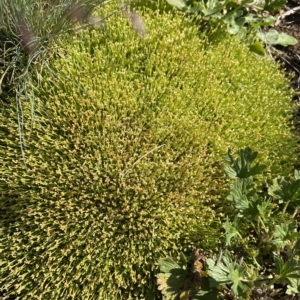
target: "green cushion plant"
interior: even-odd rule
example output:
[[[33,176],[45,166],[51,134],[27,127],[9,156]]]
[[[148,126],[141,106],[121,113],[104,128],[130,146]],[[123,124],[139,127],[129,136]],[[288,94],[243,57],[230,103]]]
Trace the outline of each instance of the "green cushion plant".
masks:
[[[1,211],[0,254],[1,261],[0,288],[19,295],[23,299],[141,299],[155,290],[155,275],[158,269],[157,262],[160,257],[175,256],[201,237],[201,246],[208,248],[216,244],[221,226],[217,221],[222,215],[215,212],[215,206],[219,206],[226,184],[221,162],[228,148],[236,149],[246,145],[259,149],[261,162],[269,166],[269,172],[288,173],[293,167],[296,140],[291,132],[290,118],[293,111],[288,83],[272,62],[251,53],[234,39],[228,38],[221,28],[219,35],[212,31],[201,33],[192,21],[179,14],[161,14],[145,10],[143,17],[148,33],[143,39],[128,26],[128,21],[118,13],[110,19],[105,30],[85,30],[72,39],[66,38],[50,63],[51,72],[39,73],[33,91],[35,95],[35,105],[23,102],[23,119],[25,147],[23,158],[19,146],[18,123],[13,105],[2,106],[0,113],[2,122],[0,133]],[[215,38],[208,42],[211,35]]]

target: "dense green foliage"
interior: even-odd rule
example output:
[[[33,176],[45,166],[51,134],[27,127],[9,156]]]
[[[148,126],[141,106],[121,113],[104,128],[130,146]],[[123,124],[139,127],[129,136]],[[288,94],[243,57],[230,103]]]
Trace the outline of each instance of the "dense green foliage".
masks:
[[[265,166],[256,163],[258,153],[247,147],[239,151],[239,155],[236,159],[229,152],[228,163],[224,168],[232,181],[227,199],[232,204],[232,208],[235,213],[234,218],[228,217],[224,223],[225,237],[221,244],[218,256],[213,258],[206,258],[204,253],[194,248],[191,261],[190,268],[182,255],[179,264],[169,258],[159,260],[161,272],[158,276],[158,287],[162,292],[163,300],[190,299],[199,299],[203,300],[216,299],[219,293],[219,299],[260,299],[264,298],[271,299],[290,299],[300,293],[300,266],[299,262],[300,250],[299,216],[300,198],[300,172],[296,170],[292,179],[278,177],[271,182],[267,189],[255,186],[256,176],[263,173]]]
[[[64,41],[55,54],[50,66],[53,72],[37,74],[37,80],[34,84],[35,100],[34,106],[24,100],[22,107],[25,147],[23,160],[19,145],[18,123],[15,116],[15,108],[9,104],[1,107],[0,118],[5,121],[0,126],[1,218],[0,252],[1,263],[0,286],[10,293],[19,293],[22,299],[141,299],[148,291],[155,290],[154,281],[158,258],[184,251],[202,235],[202,245],[212,247],[217,240],[213,237],[219,233],[214,208],[219,205],[226,181],[220,162],[229,148],[235,149],[247,144],[261,150],[261,160],[270,166],[269,171],[290,172],[294,158],[295,142],[289,121],[292,111],[288,83],[270,61],[256,57],[236,41],[216,32],[200,33],[193,23],[180,15],[158,14],[148,11],[143,17],[148,34],[143,39],[133,31],[121,14],[115,15],[106,25],[106,30],[88,30]],[[209,45],[206,35],[214,37]]]
[[[249,49],[254,52],[261,55],[265,54],[263,46],[259,41],[260,40],[269,45],[278,45],[285,46],[297,44],[297,39],[284,33],[280,33],[274,29],[268,30],[270,26],[274,24],[278,17],[279,13],[279,9],[283,8],[287,1],[283,0],[258,1],[246,0],[242,1],[222,0],[198,0],[194,1],[186,0],[165,0],[171,5],[189,14],[195,14],[201,19],[211,22],[214,20],[218,20],[224,23],[229,33],[237,36],[249,45]],[[265,31],[261,29],[265,27]]]

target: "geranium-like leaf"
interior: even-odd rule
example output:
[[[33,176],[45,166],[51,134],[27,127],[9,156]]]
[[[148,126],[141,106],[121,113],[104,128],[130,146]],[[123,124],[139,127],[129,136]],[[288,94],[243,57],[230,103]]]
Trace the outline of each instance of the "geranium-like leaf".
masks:
[[[294,173],[294,178],[297,179],[295,180],[300,179],[300,171],[299,170],[295,170]]]
[[[269,189],[269,194],[275,198],[279,198],[280,199],[280,203],[285,203],[289,201],[292,205],[296,206],[300,206],[300,179],[295,179],[291,181],[287,181],[280,177],[274,180],[272,185]]]
[[[229,178],[234,179],[237,177],[237,174],[235,170],[228,165],[225,165],[224,168],[225,171],[229,177]]]
[[[168,300],[173,300],[177,299],[179,295],[182,291],[186,281],[188,277],[187,271],[181,268],[173,259],[169,258],[159,259],[159,264],[161,272],[164,272],[157,275],[157,280],[158,288],[162,293],[163,299]]]
[[[182,253],[180,253],[178,259],[178,264],[180,267],[181,268],[185,268],[187,264],[187,260],[185,255]]]
[[[243,276],[245,271],[245,267],[241,266],[235,266],[237,267],[233,270],[231,272],[228,276],[228,277],[232,282],[232,287],[231,287],[235,295],[236,295],[247,292],[249,289],[249,287],[245,284],[242,281],[242,276]]]
[[[292,258],[288,259],[285,263],[281,257],[274,257],[275,267],[274,273],[275,273],[279,281],[289,284],[290,282],[290,278],[300,278],[300,268],[299,264],[297,260]]]
[[[246,272],[246,268],[244,264],[239,264],[232,259],[232,255],[230,252],[226,251],[223,257],[221,262],[215,265],[213,260],[209,259],[207,261],[209,267],[208,272],[209,276],[211,276],[218,284],[231,283],[233,292],[238,296],[244,295],[245,293],[249,291],[249,287],[244,283],[248,280]]]
[[[157,275],[157,280],[158,290],[160,290],[165,300],[170,300],[177,299],[177,298],[181,292],[187,279],[187,275],[185,271],[181,269],[182,272],[181,275],[176,275],[169,273],[161,273]]]
[[[236,178],[233,184],[230,185],[230,194],[227,198],[228,200],[233,202],[235,207],[238,211],[238,217],[246,217],[250,219],[255,219],[258,214],[258,200],[259,200],[258,196],[253,189],[252,181],[252,177],[247,178]]]
[[[168,287],[167,282],[167,281],[170,276],[170,274],[166,273],[168,274],[161,273],[157,275],[157,279],[158,289],[159,290],[161,291],[167,287]]]
[[[300,255],[300,237],[298,237],[294,246],[294,251],[295,255]]]
[[[184,0],[167,0],[167,1],[170,5],[174,6],[179,9],[182,10],[187,8],[187,6]]]
[[[171,258],[163,258],[158,261],[158,263],[160,267],[160,271],[164,273],[171,273],[171,271],[178,270],[182,270],[182,269],[179,264],[178,264]]]
[[[226,246],[230,246],[231,240],[233,238],[239,235],[239,233],[237,229],[235,228],[237,227],[232,226],[232,225],[229,221],[228,217],[227,215],[226,221],[224,225],[224,228],[226,232],[225,235],[226,233]]]
[[[194,295],[193,299],[196,300],[213,300],[217,299],[218,294],[218,290],[217,288],[213,288],[209,290],[202,290],[198,291],[196,295]]]
[[[279,194],[281,189],[281,183],[284,179],[284,178],[280,176],[272,180],[272,184],[268,187],[268,194],[274,198],[280,198]]]
[[[212,259],[207,259],[208,271],[208,275],[214,279],[216,283],[216,284],[220,284],[229,283],[230,281],[228,278],[229,271],[227,267],[221,262],[217,265],[215,265],[215,261]]]
[[[295,295],[300,294],[300,278],[290,278],[290,282],[287,286],[287,289],[286,294],[289,295]]]
[[[237,178],[231,186],[230,184],[230,195],[226,198],[229,200],[233,202],[237,210],[244,210],[248,208],[249,206],[249,202],[246,194],[247,192],[247,187],[251,184],[251,180],[242,180],[238,178]]]
[[[181,300],[189,300],[190,294],[191,293],[187,290],[184,290],[180,293],[179,298]]]
[[[266,168],[264,165],[256,164],[253,167],[253,163],[257,157],[258,153],[254,151],[251,150],[251,148],[247,147],[246,148],[239,151],[239,155],[237,159],[233,159],[229,150],[228,154],[228,158],[226,160],[233,166],[231,166],[235,172],[236,173],[236,177],[241,178],[245,178],[259,174]],[[227,169],[225,166],[225,171],[227,171]],[[228,174],[229,176],[233,174]]]
[[[264,222],[268,222],[270,220],[271,216],[270,216],[274,205],[272,203],[270,200],[264,200],[261,204],[257,204],[256,207],[258,211],[261,218]]]
[[[274,230],[272,243],[282,248],[286,245],[286,243],[290,241],[290,240],[294,240],[299,234],[296,232],[295,232],[297,229],[297,225],[296,221],[292,221],[292,222],[285,224],[276,225]],[[290,238],[293,237],[293,239]]]

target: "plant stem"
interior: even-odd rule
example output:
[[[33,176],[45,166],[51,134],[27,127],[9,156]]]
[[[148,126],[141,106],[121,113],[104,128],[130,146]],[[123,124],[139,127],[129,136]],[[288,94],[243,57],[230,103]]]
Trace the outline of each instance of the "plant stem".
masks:
[[[299,208],[297,206],[292,216],[292,218],[295,218],[296,214],[297,216],[298,210]]]
[[[284,208],[283,209],[283,213],[285,213],[288,206],[290,202],[291,201],[287,201],[285,204]]]
[[[263,221],[259,215],[258,218],[258,222],[261,223],[262,226],[266,233],[267,231],[268,233],[268,230],[265,225]]]
[[[267,290],[268,289],[278,280],[278,276],[275,275],[273,279],[271,281],[267,286]]]

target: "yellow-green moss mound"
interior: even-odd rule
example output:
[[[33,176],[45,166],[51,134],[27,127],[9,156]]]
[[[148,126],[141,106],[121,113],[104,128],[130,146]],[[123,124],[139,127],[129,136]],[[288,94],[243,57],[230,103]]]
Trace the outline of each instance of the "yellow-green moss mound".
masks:
[[[81,33],[70,43],[66,43],[50,66],[54,73],[40,75],[33,109],[29,104],[23,103],[23,119],[19,120],[25,131],[24,161],[19,145],[19,136],[15,110],[10,107],[1,107],[0,147],[1,225],[0,247],[1,263],[0,287],[20,295],[22,300],[31,299],[55,300],[68,299],[143,299],[147,292],[155,291],[154,280],[158,259],[187,249],[191,242],[200,241],[202,246],[212,245],[221,231],[213,222],[215,206],[226,186],[221,164],[228,148],[236,149],[247,145],[259,151],[261,161],[269,165],[271,171],[289,172],[292,166],[296,141],[290,131],[289,121],[292,110],[287,82],[271,62],[250,53],[236,41],[225,37],[210,46],[192,23],[181,16],[146,12],[143,17],[149,35],[142,39],[128,25],[128,21],[118,14],[108,21],[106,31],[92,30]]]

